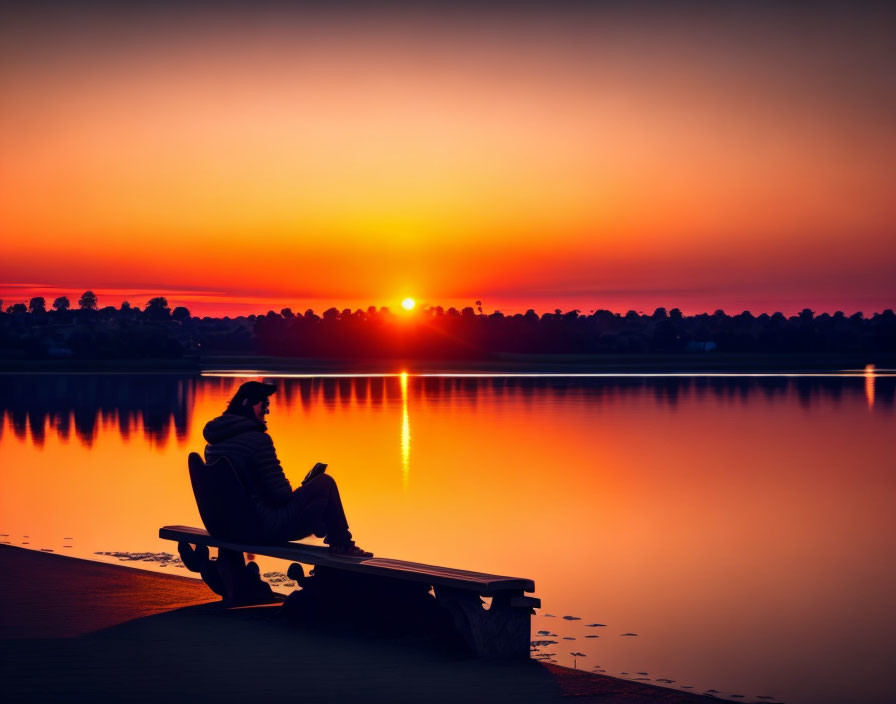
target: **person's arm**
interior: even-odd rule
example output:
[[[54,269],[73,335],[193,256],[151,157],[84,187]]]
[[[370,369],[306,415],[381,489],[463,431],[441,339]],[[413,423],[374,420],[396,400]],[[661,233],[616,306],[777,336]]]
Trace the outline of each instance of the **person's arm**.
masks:
[[[274,505],[281,505],[290,499],[292,487],[282,468],[274,447],[273,441],[267,433],[259,433],[260,437],[255,455],[255,474],[258,488],[264,501]]]

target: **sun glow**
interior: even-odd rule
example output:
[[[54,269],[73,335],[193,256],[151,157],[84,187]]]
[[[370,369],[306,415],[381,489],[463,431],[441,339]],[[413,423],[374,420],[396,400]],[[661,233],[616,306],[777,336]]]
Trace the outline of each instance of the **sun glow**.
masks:
[[[402,308],[407,311],[413,310],[416,304],[414,299],[410,297],[406,297],[408,298],[403,299],[401,303]]]

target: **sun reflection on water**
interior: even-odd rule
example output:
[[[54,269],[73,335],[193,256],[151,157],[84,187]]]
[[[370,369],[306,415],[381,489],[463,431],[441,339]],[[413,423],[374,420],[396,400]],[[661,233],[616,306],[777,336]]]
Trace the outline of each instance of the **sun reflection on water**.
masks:
[[[867,364],[864,370],[865,384],[865,392],[867,403],[869,408],[873,408],[875,400],[875,388],[876,368],[874,364]]]
[[[411,437],[409,421],[408,406],[408,372],[402,372],[400,376],[401,399],[402,405],[402,418],[400,438],[402,467],[402,482],[405,489],[407,488],[409,479],[410,457],[410,441]]]

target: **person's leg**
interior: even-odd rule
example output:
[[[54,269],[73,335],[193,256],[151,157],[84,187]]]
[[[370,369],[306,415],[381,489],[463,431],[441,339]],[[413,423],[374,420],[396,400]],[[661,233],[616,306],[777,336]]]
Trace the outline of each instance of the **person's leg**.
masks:
[[[328,499],[324,513],[324,522],[327,533],[323,540],[329,545],[338,545],[352,542],[352,536],[349,530],[346,516],[336,482],[328,475],[323,474],[313,479],[309,483],[325,478],[328,489]]]
[[[313,534],[324,538],[324,542],[330,545],[341,545],[351,542],[351,535],[335,480],[328,475],[322,474],[295,489],[286,507],[287,517],[284,528],[288,534],[283,538],[289,540],[298,539]]]

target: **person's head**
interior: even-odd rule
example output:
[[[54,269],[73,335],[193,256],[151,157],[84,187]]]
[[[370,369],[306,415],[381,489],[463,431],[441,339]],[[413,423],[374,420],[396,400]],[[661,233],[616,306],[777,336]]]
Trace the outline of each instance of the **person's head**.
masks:
[[[274,385],[249,380],[241,385],[228,404],[226,412],[252,417],[263,423],[265,416],[269,411],[269,397],[277,390]]]

